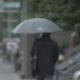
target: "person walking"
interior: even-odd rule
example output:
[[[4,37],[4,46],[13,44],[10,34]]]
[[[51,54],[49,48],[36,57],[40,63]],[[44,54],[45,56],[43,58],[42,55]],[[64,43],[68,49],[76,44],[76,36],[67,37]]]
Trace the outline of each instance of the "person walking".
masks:
[[[19,50],[14,54],[13,59],[14,57],[13,62],[15,72],[20,71],[21,66],[20,59],[20,54]]]
[[[43,79],[49,80],[53,80],[53,76],[55,71],[55,65],[58,59],[59,54],[58,47],[57,43],[54,41],[50,39],[50,33],[44,33],[42,37],[39,41],[37,41],[35,50],[36,52],[37,58],[36,56],[37,60],[36,58],[37,62],[37,70],[38,76],[39,74],[38,80],[45,80]]]
[[[37,73],[37,63],[36,56],[37,58],[36,47],[37,43],[40,39],[41,38],[36,38],[34,41],[31,52],[32,61],[31,59],[32,69],[32,76],[35,77],[36,77]]]

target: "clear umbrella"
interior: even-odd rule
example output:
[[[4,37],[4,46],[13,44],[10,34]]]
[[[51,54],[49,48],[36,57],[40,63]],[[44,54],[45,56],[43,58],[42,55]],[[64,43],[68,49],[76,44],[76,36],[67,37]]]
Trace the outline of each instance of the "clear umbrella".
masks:
[[[42,33],[51,32],[49,33],[54,32],[62,31],[62,30],[58,25],[47,19],[41,18],[31,18],[33,19],[29,19],[22,22],[13,30],[13,33],[28,34],[38,33]]]

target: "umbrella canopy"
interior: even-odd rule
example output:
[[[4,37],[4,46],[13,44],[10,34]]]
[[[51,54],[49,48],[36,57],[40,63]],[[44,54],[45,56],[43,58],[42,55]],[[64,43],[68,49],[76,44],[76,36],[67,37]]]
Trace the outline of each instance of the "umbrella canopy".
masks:
[[[26,20],[20,23],[13,31],[13,33],[18,33],[22,34],[20,33],[25,34],[23,33],[27,34],[36,33],[40,33],[53,32],[62,31],[61,27],[60,29],[58,25],[47,19],[41,18],[31,18],[33,19]]]

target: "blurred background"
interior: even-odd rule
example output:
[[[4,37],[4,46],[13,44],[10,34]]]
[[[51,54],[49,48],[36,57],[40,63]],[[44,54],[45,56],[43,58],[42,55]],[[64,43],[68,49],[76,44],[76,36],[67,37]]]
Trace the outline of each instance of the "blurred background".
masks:
[[[57,1],[59,0],[52,0],[54,1],[50,0],[49,1],[47,0],[0,0],[0,41],[4,40],[6,38],[17,38],[20,36],[16,34],[11,33],[13,32],[12,31],[17,25],[18,24],[22,21],[29,18],[38,17],[47,18],[55,22],[62,28],[63,28],[64,31],[69,32],[67,31],[72,31],[75,24],[79,23],[80,21],[80,3],[79,5],[80,1],[78,0],[63,0]]]
[[[17,50],[20,51],[21,45],[20,46],[21,42],[20,44],[21,39],[21,35],[17,34],[13,34],[12,32],[15,27],[21,22],[30,18],[38,17],[41,18],[45,18],[49,19],[59,25],[63,30],[63,31],[58,33],[54,33],[52,36],[53,39],[56,40],[60,47],[60,51],[63,52],[64,49],[68,47],[68,46],[70,35],[74,29],[74,25],[78,24],[79,22],[80,24],[80,0],[0,0],[0,57],[3,57],[3,54],[9,53],[9,51],[10,51],[10,49],[13,54],[16,49],[17,52]],[[10,53],[8,56],[8,59],[9,57]],[[14,47],[15,50],[13,50]]]

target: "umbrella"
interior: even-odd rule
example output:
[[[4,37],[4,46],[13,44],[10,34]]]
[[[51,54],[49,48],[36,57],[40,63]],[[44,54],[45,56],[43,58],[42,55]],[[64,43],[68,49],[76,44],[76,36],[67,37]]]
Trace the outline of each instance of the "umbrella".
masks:
[[[17,33],[22,34],[20,33],[25,34],[29,34],[36,33],[40,33],[53,32],[62,31],[61,27],[60,29],[58,25],[47,19],[41,18],[31,18],[33,19],[29,19],[22,22],[13,30],[13,33]]]

